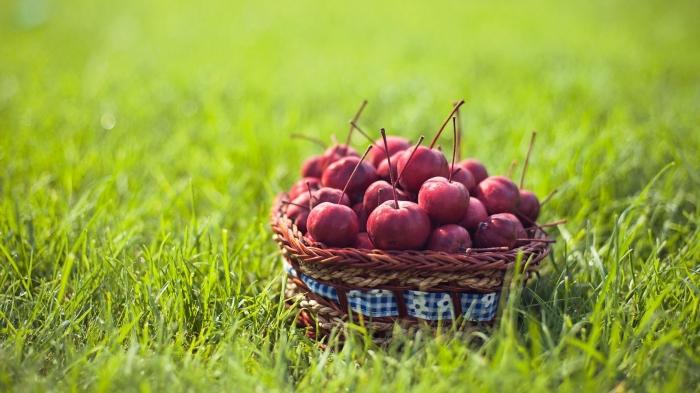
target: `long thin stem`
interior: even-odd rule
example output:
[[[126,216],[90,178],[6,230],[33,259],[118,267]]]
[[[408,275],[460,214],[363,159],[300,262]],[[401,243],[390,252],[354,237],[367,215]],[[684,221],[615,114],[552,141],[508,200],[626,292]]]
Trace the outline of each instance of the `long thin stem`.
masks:
[[[387,161],[389,166],[389,170],[390,180],[392,187],[394,202],[394,208],[397,209],[399,208],[398,199],[396,190],[396,186],[395,182],[393,178],[393,172],[391,169],[391,163],[389,155],[388,144],[385,129],[381,128],[380,132],[382,136],[384,145],[385,152],[387,157]]]
[[[310,184],[307,180],[305,183],[307,187],[307,189],[309,196],[309,209],[313,208],[313,195]]]
[[[519,218],[521,218],[528,222],[531,225],[536,228],[543,233],[543,234],[548,235],[548,234],[544,228],[536,223],[536,222],[529,218],[516,208],[515,211]]]
[[[552,227],[560,225],[567,223],[567,220],[565,219],[560,219],[555,221],[539,225],[542,227]]]
[[[323,148],[327,147],[326,146],[325,143],[321,140],[320,139],[305,135],[296,133],[292,133],[291,135],[290,133],[290,137],[296,139],[302,139],[313,143]]]
[[[455,105],[450,113],[444,121],[441,126],[431,143],[430,146],[431,150],[433,148],[445,127],[449,121],[453,116],[459,109],[460,106],[464,104],[465,101],[462,99]]]
[[[550,239],[546,239],[526,238],[519,238],[515,240],[521,242],[527,241],[528,242],[551,243],[555,243],[556,241],[557,240]]]
[[[523,188],[525,176],[529,161],[530,157],[532,151],[536,136],[536,131],[533,131],[531,137],[527,153],[525,160],[523,169],[521,175],[519,187],[522,189]]]
[[[453,175],[455,160],[457,148],[457,133],[456,116],[452,117],[453,123],[453,150],[452,159],[449,176],[448,180],[451,184]]]
[[[506,173],[506,177],[511,178],[518,164],[517,160],[512,160]]]
[[[554,195],[558,192],[558,189],[554,189],[541,201],[540,206],[542,206],[546,203],[551,200]]]
[[[368,102],[367,99],[363,100],[360,106],[351,121],[351,123],[356,123],[361,115]],[[351,125],[348,132],[345,143],[345,147],[346,151],[350,143],[352,133],[355,128]]]
[[[371,143],[376,147],[381,149],[381,146],[375,144],[371,137],[360,127],[358,126],[356,122],[352,121],[350,123],[352,127],[356,130],[362,135]]]
[[[371,145],[370,144],[354,168],[345,184],[341,194],[338,199],[337,204],[340,204],[342,200],[343,195],[345,194],[348,187],[353,177],[367,155],[373,146]]]
[[[403,170],[398,175],[396,182],[398,184],[404,173],[405,173],[409,166],[417,149],[422,143],[425,137],[421,135],[419,139],[413,149],[408,159],[407,160]],[[397,165],[396,169],[398,172],[398,162]],[[390,170],[391,172],[391,168],[390,166]]]
[[[461,161],[462,148],[461,150],[462,136],[462,131],[461,112],[459,108],[458,109],[455,113],[455,117],[457,118],[457,147],[458,145],[457,152],[457,159]],[[452,104],[455,106],[459,103],[456,101]]]

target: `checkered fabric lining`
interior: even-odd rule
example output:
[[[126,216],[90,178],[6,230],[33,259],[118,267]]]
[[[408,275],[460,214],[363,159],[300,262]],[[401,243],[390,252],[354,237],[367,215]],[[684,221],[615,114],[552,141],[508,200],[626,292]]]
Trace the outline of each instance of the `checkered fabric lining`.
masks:
[[[427,292],[408,290],[403,292],[404,299],[408,315],[418,318],[433,321],[454,319],[454,310],[450,294],[445,292]],[[354,311],[370,317],[384,317],[391,316],[395,317],[399,315],[397,302],[394,293],[388,290],[374,289],[370,290],[350,290],[347,294],[347,298],[350,308]],[[462,311],[465,318],[470,321],[491,321],[495,316],[498,304],[499,294],[495,292],[486,294],[472,293],[460,293],[460,298]],[[311,291],[328,299],[338,302],[338,297],[336,289],[330,285],[323,284],[304,274],[298,274],[288,262],[284,261],[284,269],[290,275],[300,278]]]

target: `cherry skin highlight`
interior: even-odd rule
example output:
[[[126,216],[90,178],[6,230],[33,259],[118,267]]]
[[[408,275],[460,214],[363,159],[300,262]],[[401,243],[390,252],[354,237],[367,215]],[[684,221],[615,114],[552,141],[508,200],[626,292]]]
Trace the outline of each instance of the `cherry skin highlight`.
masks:
[[[316,178],[320,178],[323,172],[325,159],[321,156],[311,156],[305,160],[302,164],[301,171],[301,176],[305,178],[310,177]]]
[[[487,220],[480,223],[475,233],[474,240],[474,244],[479,248],[502,247],[512,248],[518,243],[518,239],[526,238],[527,234],[517,217],[509,213],[500,213],[489,216]]]
[[[383,180],[378,180],[373,183],[366,189],[363,200],[364,209],[367,214],[370,214],[377,206],[386,201],[393,199],[393,193],[392,186],[387,182]],[[397,198],[400,200],[410,200],[410,197],[403,191],[397,189]]]
[[[449,224],[435,228],[430,235],[426,248],[430,250],[452,253],[464,252],[464,251],[472,246],[472,242],[468,231],[459,225]]]
[[[540,211],[540,202],[534,193],[528,190],[520,189],[519,202],[517,206],[517,216],[525,227],[533,226],[538,218]]]
[[[342,190],[336,188],[323,187],[313,192],[312,206],[315,206],[321,203],[326,202],[337,203],[342,194],[342,198],[340,204],[348,206],[351,206],[351,202],[349,197],[345,194],[342,193]]]
[[[478,199],[474,197],[470,197],[467,212],[460,222],[460,225],[470,231],[475,231],[478,227],[479,223],[488,219],[488,214],[485,207]]]
[[[389,200],[379,205],[368,217],[367,226],[368,235],[376,248],[387,250],[419,250],[423,248],[431,232],[431,225],[429,217],[426,212],[415,203],[407,201],[398,201],[398,208],[395,208],[395,200]]]
[[[461,221],[467,211],[469,200],[469,193],[465,187],[460,182],[449,182],[449,180],[443,177],[433,177],[423,183],[418,194],[418,205],[427,212],[433,222],[440,224],[455,224]]]
[[[452,181],[461,183],[470,193],[470,194],[474,192],[477,184],[473,176],[469,171],[462,168],[456,167],[452,174]]]
[[[501,176],[491,176],[482,181],[477,185],[475,195],[485,206],[489,214],[504,213],[516,213],[520,193],[518,187],[508,178]]]
[[[459,162],[458,165],[467,170],[472,174],[476,183],[478,184],[489,176],[485,166],[478,160],[473,158],[469,158]]]
[[[307,223],[308,230],[313,239],[326,245],[332,247],[344,247],[352,245],[356,241],[356,236],[359,231],[359,226],[357,217],[353,210],[348,206],[327,202],[323,202],[312,209],[308,216]]]
[[[319,178],[311,177],[306,177],[297,181],[290,189],[288,193],[290,199],[294,199],[298,196],[304,193],[308,193],[309,187],[313,192],[321,187],[321,183]],[[308,187],[306,186],[308,182]]]
[[[447,178],[449,174],[449,165],[444,155],[440,151],[423,146],[419,146],[416,150],[411,160],[408,161],[411,150],[407,150],[402,154],[398,158],[397,168],[400,178],[399,182],[403,189],[410,192],[417,192],[425,181],[431,178],[439,176]]]
[[[357,234],[355,241],[353,245],[354,248],[363,249],[368,249],[370,250],[375,248],[369,237],[369,235],[365,232],[361,232]]]
[[[384,141],[380,138],[375,141],[372,149],[369,154],[369,162],[377,169],[381,163],[386,162],[386,156],[385,149],[381,147]],[[387,148],[391,157],[398,152],[407,149],[410,145],[408,141],[404,138],[392,136],[387,136]]]
[[[323,186],[340,189],[341,191],[348,182],[346,193],[351,195],[364,190],[378,178],[375,168],[370,164],[365,162],[361,162],[354,175],[351,180],[350,176],[360,160],[358,157],[345,157],[328,166],[323,172],[322,181]]]

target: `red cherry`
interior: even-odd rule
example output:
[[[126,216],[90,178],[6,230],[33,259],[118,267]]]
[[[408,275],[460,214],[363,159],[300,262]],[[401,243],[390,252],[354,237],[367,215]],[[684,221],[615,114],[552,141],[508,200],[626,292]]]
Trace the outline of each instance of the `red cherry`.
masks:
[[[507,213],[500,213],[489,216],[487,220],[480,223],[475,233],[474,242],[476,246],[481,248],[502,247],[512,248],[518,243],[518,239],[526,238],[527,235],[521,223],[513,214]]]
[[[488,214],[485,207],[478,199],[474,197],[470,197],[467,212],[464,216],[460,222],[460,225],[472,232],[476,230],[480,222],[484,221],[488,219]]]
[[[431,230],[430,219],[426,212],[415,203],[407,201],[398,201],[398,209],[395,205],[396,201],[390,200],[381,204],[369,215],[367,223],[367,231],[372,242],[377,248],[387,250],[418,250],[422,248],[430,234]]]
[[[358,202],[352,206],[353,211],[355,212],[358,218],[359,230],[362,232],[366,232],[366,223],[368,214],[366,213],[362,202]]]
[[[375,248],[366,232],[361,232],[357,234],[355,241],[353,245],[354,248],[363,249],[370,249],[370,250]]]
[[[422,146],[418,146],[413,154],[412,158],[409,150],[399,156],[398,159],[397,168],[400,178],[399,182],[403,189],[412,192],[417,192],[425,181],[431,178],[439,176],[447,178],[449,175],[449,168],[448,163],[445,157],[440,151]]]
[[[381,138],[374,141],[374,146],[370,152],[369,161],[375,168],[378,168],[381,163],[386,162],[386,155],[385,150],[381,146],[382,140]],[[408,141],[405,138],[389,136],[387,139],[387,148],[391,157],[398,152],[407,149],[410,145]]]
[[[459,222],[463,218],[467,211],[469,198],[469,194],[467,190],[461,183],[455,182],[451,182],[447,179],[443,177],[434,177],[424,182],[418,194],[418,205],[427,212],[433,222],[440,224],[454,224]]]
[[[345,247],[354,243],[356,236],[359,231],[359,226],[357,217],[353,210],[347,206],[328,202],[324,202],[313,208],[309,214],[307,221],[307,225],[310,235],[317,241],[331,247]]]
[[[489,214],[502,213],[516,213],[519,197],[519,191],[517,186],[508,178],[501,176],[491,176],[482,181],[477,185],[475,195],[485,206]]]
[[[324,168],[336,161],[342,158],[351,156],[360,157],[356,150],[349,146],[342,144],[336,144],[327,148],[322,155],[324,159]]]
[[[322,186],[319,178],[311,177],[306,177],[297,181],[290,189],[288,193],[290,199],[293,199],[302,194],[307,193],[309,188],[313,191],[318,189]],[[308,187],[306,186],[308,182]]]
[[[322,184],[326,187],[330,187],[338,189],[343,189],[347,182],[347,193],[352,194],[363,191],[373,182],[378,179],[375,168],[371,165],[365,162],[360,162],[360,158],[356,157],[345,157],[333,163],[324,170],[322,178]],[[348,184],[348,180],[356,166],[358,166],[356,172]]]
[[[377,173],[380,178],[384,180],[389,181],[391,178],[389,171],[389,165],[388,161],[384,160],[377,167]],[[398,160],[399,156],[405,152],[404,150],[392,154],[390,157],[393,171],[393,177],[395,180],[398,176],[398,173],[396,167]]]
[[[519,202],[517,206],[517,216],[525,227],[529,227],[536,223],[540,210],[540,204],[538,199],[534,193],[528,190],[521,189],[519,193]]]
[[[452,180],[460,183],[472,194],[475,190],[476,184],[477,184],[473,176],[470,171],[463,169],[465,168],[456,167],[452,174]]]
[[[320,178],[322,175],[324,167],[324,157],[320,156],[311,156],[305,160],[302,164],[301,171],[301,176],[306,178],[307,177]]]
[[[293,199],[287,206],[285,213],[289,219],[293,222],[302,233],[307,233],[307,218],[309,214],[310,208],[309,201],[310,197],[308,192],[300,195]]]
[[[307,243],[311,244],[316,243],[315,239],[308,233],[307,232],[304,236],[304,238],[307,242]]]
[[[478,184],[489,176],[485,166],[478,160],[473,158],[469,158],[464,160],[460,161],[458,165],[467,170],[472,174],[476,183]]]
[[[441,251],[451,253],[463,252],[472,246],[472,242],[469,234],[467,230],[459,225],[450,224],[438,227],[433,230],[431,234],[426,248],[430,250]]]
[[[392,186],[387,182],[383,180],[378,180],[370,185],[365,192],[363,200],[364,210],[368,214],[372,212],[377,206],[386,201],[393,199],[393,195]],[[410,198],[404,191],[396,189],[398,200],[410,200]]]
[[[317,190],[312,193],[313,197],[313,201],[312,206],[315,206],[321,203],[326,202],[337,203],[342,194],[342,198],[340,203],[347,206],[351,206],[351,202],[349,197],[340,190],[335,188],[323,187]]]

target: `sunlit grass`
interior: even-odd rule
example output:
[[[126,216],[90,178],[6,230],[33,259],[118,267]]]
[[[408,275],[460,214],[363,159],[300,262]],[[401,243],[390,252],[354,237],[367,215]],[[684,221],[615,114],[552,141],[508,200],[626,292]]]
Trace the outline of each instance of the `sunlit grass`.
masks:
[[[461,2],[431,2],[419,5],[352,2],[341,8],[316,2],[212,4],[57,2],[18,0],[0,6],[0,390],[208,390],[491,391],[696,390],[700,379],[700,210],[700,132],[699,17],[696,4],[596,2],[569,8],[562,3],[535,1],[464,6]],[[544,209],[543,220],[568,219],[556,234],[555,253],[538,278],[521,291],[514,284],[498,327],[486,333],[401,336],[389,347],[377,347],[358,338],[339,348],[322,349],[293,326],[293,316],[280,302],[283,277],[267,221],[272,196],[295,181],[301,160],[317,148],[287,136],[293,132],[343,137],[351,114],[364,97],[369,100],[362,127],[407,136],[432,135],[454,99],[466,98],[464,154],[481,158],[493,173],[505,173],[513,159],[522,162],[531,129],[539,134],[525,185],[541,196],[559,190]],[[366,142],[357,137],[355,144],[361,150]]]

